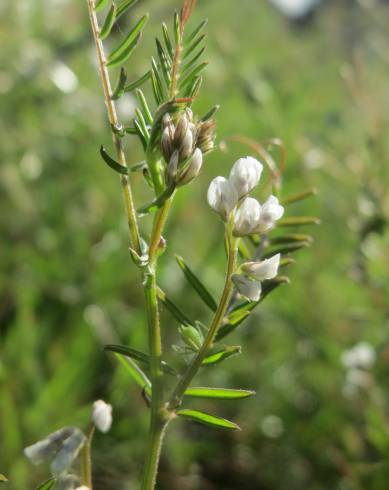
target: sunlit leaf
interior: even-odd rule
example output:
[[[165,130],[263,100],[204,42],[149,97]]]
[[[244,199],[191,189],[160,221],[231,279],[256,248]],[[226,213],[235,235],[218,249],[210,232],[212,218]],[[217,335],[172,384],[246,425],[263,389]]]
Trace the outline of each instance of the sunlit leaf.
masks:
[[[289,217],[281,219],[277,222],[277,226],[282,226],[287,227],[292,226],[313,225],[317,225],[321,223],[321,221],[319,218],[315,217],[301,216],[302,217],[296,216],[294,217]]]
[[[46,481],[37,487],[36,488],[35,490],[49,490],[53,488],[56,482],[56,478],[50,478],[50,479]]]
[[[138,34],[138,35],[135,39],[121,54],[116,57],[110,58],[112,59],[108,62],[106,66],[110,68],[116,67],[120,65],[125,63],[130,57],[136,48],[141,37],[141,34]]]
[[[175,412],[178,416],[192,420],[199,423],[217,428],[236,430],[240,430],[240,427],[236,424],[226,419],[215,416],[202,412],[196,410],[188,409],[182,409]]]
[[[193,57],[182,66],[182,71],[183,73],[195,65],[195,64],[201,57],[205,51],[206,49],[206,47],[204,47],[197,52]]]
[[[127,80],[127,76],[126,71],[122,66],[120,73],[118,81],[116,86],[112,94],[111,98],[112,100],[116,100],[121,97],[124,93]]]
[[[120,354],[115,354],[115,356],[135,382],[142,390],[146,390],[146,392],[150,394],[152,385],[148,377],[143,371],[132,359],[127,356],[124,356]]]
[[[176,259],[178,264],[183,272],[187,280],[190,284],[193,287],[200,297],[205,303],[212,311],[216,311],[217,307],[217,303],[211,294],[203,284],[188,266],[185,262],[183,258],[177,255],[176,254]]]
[[[162,28],[163,36],[165,44],[166,50],[167,48],[167,53],[171,61],[173,60],[174,55],[174,51],[170,38],[169,34],[168,29],[165,23],[162,23]]]
[[[172,300],[168,298],[164,291],[162,289],[158,288],[157,293],[160,300],[164,305],[169,312],[175,317],[180,324],[187,325],[193,325],[193,321],[192,323],[188,318],[181,310]]]
[[[0,474],[0,482],[6,482],[9,480],[4,476],[6,475]]]
[[[138,79],[136,81],[132,82],[125,86],[124,91],[124,92],[128,92],[132,91],[141,86],[151,77],[151,71],[149,71],[146,73]]]
[[[115,3],[113,3],[107,15],[99,34],[100,39],[103,40],[108,37],[111,31],[115,21],[116,11],[116,7]]]
[[[166,93],[163,82],[161,78],[159,73],[157,64],[154,58],[153,57],[151,61],[152,65],[152,80],[154,85],[155,83],[155,88],[157,96],[156,100],[160,100],[159,104],[163,103],[161,102],[167,98]]]
[[[206,34],[203,34],[194,40],[190,46],[185,50],[183,58],[185,61],[196,49],[196,48],[200,46],[202,42],[206,39]]]
[[[135,92],[139,103],[147,124],[151,126],[153,123],[153,118],[150,110],[145,97],[144,94],[141,89],[136,89],[136,91]]]
[[[293,243],[306,242],[310,243],[314,242],[312,236],[304,234],[288,234],[270,238],[269,242],[270,242],[271,245],[289,243]]]
[[[149,355],[126,346],[120,345],[106,345],[104,348],[105,350],[114,352],[118,354],[126,356],[139,362],[145,365],[150,366],[150,357]],[[177,374],[176,370],[167,364],[166,362],[162,361],[161,368],[165,373],[170,374],[175,376]]]
[[[193,68],[187,75],[187,76],[182,79],[179,84],[181,88],[185,88],[188,85],[192,84],[193,82],[199,75],[208,65],[210,63],[206,62],[204,62],[199,65]]]
[[[107,66],[114,66],[119,59],[127,59],[129,51],[137,44],[140,35],[149,17],[146,13],[137,23],[122,42],[108,57],[108,62]]]
[[[200,122],[205,122],[211,119],[216,113],[220,108],[220,105],[216,105],[210,109],[200,120],[202,121]]]
[[[135,120],[133,122],[135,131],[139,138],[145,152],[147,149],[149,138],[147,130],[146,131],[146,135],[144,129],[137,119],[133,119]]]
[[[200,33],[207,24],[208,23],[208,19],[206,19],[201,22],[200,23],[187,38],[186,43],[187,44],[191,43],[196,36]]]
[[[177,12],[175,12],[174,17],[173,25],[174,29],[174,32],[175,42],[177,46],[180,42],[180,18]]]
[[[97,0],[95,4],[95,10],[98,11],[102,10],[108,3],[109,0]]]
[[[100,155],[110,168],[117,172],[121,174],[126,175],[128,174],[128,168],[124,166],[119,163],[115,160],[108,154],[103,146],[101,146],[100,149]]]
[[[184,394],[187,396],[201,398],[231,399],[242,399],[250,397],[256,394],[255,391],[236,389],[213,388],[211,387],[191,387],[186,390]]]
[[[117,19],[121,16],[129,9],[135,5],[139,0],[123,0],[119,5],[117,9],[116,18]]]
[[[241,354],[241,346],[229,346],[221,349],[214,353],[207,355],[202,362],[202,366],[206,366],[213,365],[217,364],[232,356],[236,355]]]
[[[191,97],[189,98],[195,99],[197,96],[200,90],[202,84],[203,78],[200,76],[194,79],[192,84],[187,85],[187,87],[184,91],[183,95],[186,97]]]
[[[172,195],[175,189],[176,188],[172,185],[165,189],[165,190],[159,197],[150,203],[138,209],[137,211],[139,215],[147,214],[153,212],[154,212],[163,206],[167,199],[169,199]]]
[[[171,63],[162,45],[158,39],[157,37],[156,41],[157,51],[160,64],[160,70],[162,73],[167,88],[171,87],[170,86],[171,80],[170,72],[171,74]]]

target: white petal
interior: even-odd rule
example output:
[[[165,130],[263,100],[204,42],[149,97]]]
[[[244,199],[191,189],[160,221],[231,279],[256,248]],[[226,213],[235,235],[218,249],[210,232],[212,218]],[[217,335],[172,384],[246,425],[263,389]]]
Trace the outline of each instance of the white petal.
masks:
[[[280,259],[280,254],[277,254],[269,259],[264,260],[260,262],[250,262],[242,265],[242,269],[246,274],[255,279],[259,281],[268,280],[273,278],[277,276]]]
[[[236,190],[239,198],[240,198],[248,194],[258,183],[263,169],[263,165],[253,157],[245,157],[247,158],[242,158],[236,161],[231,170],[230,176],[229,180]]]
[[[238,196],[235,190],[231,185],[228,180],[223,177],[219,176],[212,180],[209,187],[207,197],[209,205],[217,212],[221,215],[224,220],[227,220],[229,215],[236,205],[238,200]]]
[[[231,277],[234,283],[240,294],[241,294],[245,297],[251,301],[259,301],[261,293],[262,288],[260,282],[252,280],[243,275],[235,274]]]
[[[251,234],[258,224],[260,219],[261,213],[261,207],[258,201],[254,198],[246,197],[235,213],[234,220],[234,232],[235,236],[245,236]]]
[[[271,195],[265,202],[262,206],[261,215],[258,226],[257,227],[256,232],[263,233],[269,230],[274,226],[275,222],[283,216],[284,212],[284,208],[279,204],[279,200],[275,196]]]
[[[112,424],[112,405],[108,404],[102,400],[94,401],[93,415],[92,413],[92,420],[94,424],[98,430],[104,433],[108,432]]]
[[[85,435],[79,429],[75,428],[73,434],[67,439],[64,442],[61,449],[57,453],[50,466],[51,471],[53,475],[58,476],[68,471],[77,457],[80,451],[85,443],[86,439]]]

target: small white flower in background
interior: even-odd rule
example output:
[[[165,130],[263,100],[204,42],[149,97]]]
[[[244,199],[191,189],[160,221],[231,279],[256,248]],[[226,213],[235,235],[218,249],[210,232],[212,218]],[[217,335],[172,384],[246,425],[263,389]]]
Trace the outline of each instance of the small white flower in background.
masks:
[[[268,231],[274,227],[276,221],[282,217],[284,213],[284,207],[279,204],[279,200],[275,196],[271,195],[265,202],[262,206],[261,211],[261,215],[258,223],[255,230],[256,233],[263,233]]]
[[[376,353],[373,347],[369,343],[365,342],[359,342],[358,344],[342,353],[341,360],[344,366],[348,369],[352,369],[356,368],[367,369],[371,368],[374,364],[376,360]]]
[[[262,164],[254,158],[247,156],[249,157],[238,159],[232,168],[229,179],[230,182],[236,190],[239,199],[250,193],[258,183],[260,179],[263,168]]]
[[[260,281],[272,279],[277,276],[281,255],[277,254],[272,257],[268,259],[258,262],[250,262],[243,264],[241,268],[244,273],[255,280]]]
[[[222,216],[223,220],[227,221],[230,214],[235,207],[239,198],[235,189],[226,178],[219,176],[212,180],[209,187],[207,196],[208,202],[212,209],[218,213]]]
[[[86,439],[85,435],[84,435],[80,429],[74,428],[73,434],[64,441],[62,446],[56,455],[52,462],[50,466],[51,471],[54,476],[58,476],[63,474],[67,472],[71,467],[85,443]]]
[[[241,294],[245,297],[251,301],[259,301],[261,295],[262,287],[260,282],[251,279],[243,275],[239,274],[234,274],[232,277],[233,282],[240,294]]]
[[[99,400],[94,402],[92,417],[93,424],[95,425],[97,429],[103,433],[108,432],[112,424],[112,405],[108,404],[102,400]]]
[[[34,444],[29,446],[24,449],[24,453],[29,460],[35,465],[40,464],[57,453],[61,447],[64,441],[70,437],[76,429],[72,427],[65,427],[51,434],[44,439],[39,441]]]
[[[260,219],[261,213],[261,206],[257,200],[253,198],[247,197],[238,208],[235,213],[234,218],[234,236],[246,236],[252,233],[258,225]]]
[[[57,87],[60,90],[65,93],[70,93],[74,92],[77,88],[78,84],[78,79],[74,72],[66,65],[64,63],[57,61],[51,68],[50,73],[50,77],[52,81]]]
[[[88,487],[84,485],[81,486],[76,488],[75,490],[90,490],[89,487]]]

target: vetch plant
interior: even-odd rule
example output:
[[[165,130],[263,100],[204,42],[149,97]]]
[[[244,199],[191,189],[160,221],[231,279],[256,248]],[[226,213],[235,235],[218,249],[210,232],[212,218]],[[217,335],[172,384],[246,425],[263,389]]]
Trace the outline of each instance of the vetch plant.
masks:
[[[119,45],[107,56],[102,42],[111,35],[114,24],[137,0],[123,0],[118,4],[104,0],[86,0],[88,8],[115,155],[102,146],[99,151],[105,163],[119,175],[129,229],[130,257],[139,269],[140,281],[144,291],[148,332],[148,352],[144,353],[124,345],[106,345],[106,350],[114,353],[140,388],[150,415],[149,439],[141,486],[142,490],[151,490],[155,488],[162,444],[167,427],[175,419],[188,419],[220,429],[239,430],[239,425],[219,416],[192,409],[188,404],[192,398],[206,398],[222,400],[239,400],[255,395],[253,391],[227,388],[193,386],[192,382],[199,372],[241,353],[241,346],[225,344],[225,338],[237,329],[272,291],[289,280],[279,273],[279,269],[293,263],[289,254],[309,245],[313,239],[308,235],[293,233],[270,236],[269,232],[279,227],[293,227],[318,223],[315,217],[283,217],[285,206],[313,195],[311,190],[280,200],[280,178],[274,188],[275,195],[270,195],[262,204],[249,194],[256,191],[265,170],[263,164],[252,156],[241,158],[233,165],[229,177],[218,176],[210,183],[207,196],[209,205],[223,220],[227,258],[224,286],[219,299],[215,298],[182,257],[177,257],[177,262],[190,286],[212,314],[208,325],[190,319],[181,306],[176,304],[158,284],[158,262],[167,247],[164,230],[175,195],[198,178],[208,153],[215,149],[217,104],[202,116],[195,114],[193,106],[203,82],[202,73],[208,64],[203,60],[206,20],[188,32],[188,25],[196,0],[185,0],[179,13],[174,13],[171,31],[163,22],[161,37],[156,39],[156,57],[151,59],[151,68],[135,81],[130,81],[124,65],[130,58],[140,41],[148,18],[147,13],[136,21]],[[100,401],[95,403],[91,428],[83,444],[83,484],[92,489],[90,444],[95,426],[105,433],[111,422],[110,407]],[[165,307],[177,321],[177,345],[172,346],[177,362],[172,366],[163,359],[167,346],[162,345],[160,317],[160,306]],[[118,119],[115,102],[129,91],[135,94],[138,104],[132,124],[124,127]],[[154,195],[150,202],[135,207],[131,177],[138,171]],[[124,150],[123,139],[129,136],[137,138],[143,148],[144,160],[129,164]],[[139,228],[139,217],[152,218],[152,228],[149,237]],[[62,436],[52,449],[52,435],[42,443],[55,453],[64,442]],[[114,89],[111,83],[111,70],[118,71]],[[273,179],[273,168],[266,156],[263,161],[269,166]],[[146,95],[147,85],[153,97],[151,102]],[[34,458],[34,449],[28,449],[29,456]]]

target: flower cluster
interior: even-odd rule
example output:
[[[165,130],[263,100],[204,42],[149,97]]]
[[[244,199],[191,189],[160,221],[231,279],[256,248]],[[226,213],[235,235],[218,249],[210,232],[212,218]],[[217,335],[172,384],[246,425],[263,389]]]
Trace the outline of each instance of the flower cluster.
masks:
[[[238,160],[233,166],[228,179],[220,176],[215,178],[211,183],[208,190],[208,203],[222,218],[226,222],[232,225],[234,237],[242,237],[254,234],[264,234],[273,228],[276,221],[283,216],[284,210],[275,196],[271,195],[262,205],[255,199],[247,195],[258,185],[263,169],[263,165],[253,157],[246,157]],[[280,259],[280,253],[268,259],[260,262],[250,262],[242,265],[239,273],[232,276],[235,285],[242,295],[253,301],[258,301],[261,293],[261,281],[271,279],[277,275]]]
[[[165,177],[167,185],[176,185],[181,186],[187,184],[197,177],[201,169],[203,161],[203,154],[207,153],[213,149],[215,136],[215,122],[211,119],[207,121],[199,121],[196,125],[193,121],[193,112],[188,108],[175,125],[172,117],[168,114],[164,115],[162,122],[161,152],[167,164]]]

